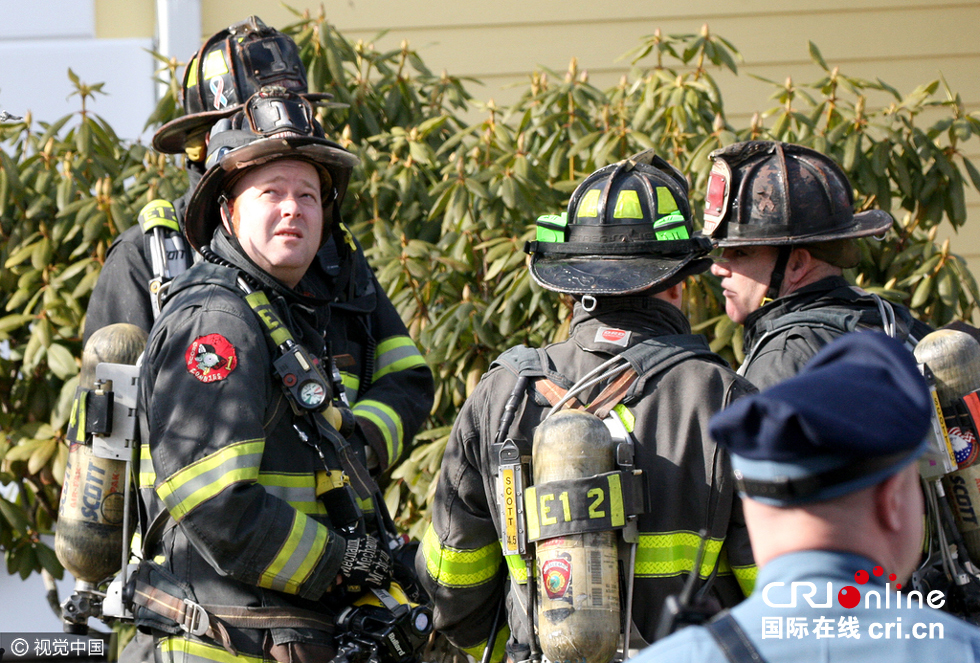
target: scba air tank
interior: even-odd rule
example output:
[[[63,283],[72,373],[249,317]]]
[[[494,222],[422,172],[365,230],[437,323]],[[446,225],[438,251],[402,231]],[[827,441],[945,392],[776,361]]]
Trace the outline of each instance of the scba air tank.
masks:
[[[128,517],[124,508],[124,490],[128,480],[125,461],[98,457],[93,452],[91,436],[87,435],[82,442],[71,442],[62,490],[55,540],[55,552],[64,567],[78,580],[95,585],[107,579],[120,570],[122,561],[124,520]],[[83,351],[80,384],[81,389],[95,389],[97,365],[102,362],[135,364],[146,343],[147,333],[135,325],[120,323],[105,327],[93,333]],[[73,419],[84,436],[86,415],[77,400]]]
[[[964,396],[980,389],[980,346],[972,336],[964,332],[948,329],[940,329],[926,335],[917,345],[914,352],[917,361],[928,366],[934,377],[937,396],[945,414],[952,412]],[[942,478],[944,489],[970,557],[974,561],[980,560],[980,464],[977,459],[980,440],[975,439],[974,432],[949,426],[948,431],[953,444],[958,468]]]
[[[620,607],[617,565],[618,549],[616,531],[599,531],[547,539],[536,542],[538,615],[538,637],[545,657],[554,663],[609,663],[617,651],[620,629]],[[566,410],[549,417],[536,429],[532,451],[533,481],[537,489],[535,507],[542,522],[560,518],[568,510],[569,496],[560,493],[553,495],[540,489],[548,482],[581,478],[616,470],[615,454],[616,446],[606,426],[594,415],[579,411]],[[590,507],[597,513],[609,508],[608,496],[589,495]]]

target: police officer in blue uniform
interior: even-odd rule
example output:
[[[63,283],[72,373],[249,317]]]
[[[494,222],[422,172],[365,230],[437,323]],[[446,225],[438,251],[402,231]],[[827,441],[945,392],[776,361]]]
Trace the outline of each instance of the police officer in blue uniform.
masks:
[[[898,342],[876,331],[848,334],[823,348],[799,375],[760,393],[746,397],[713,418],[710,431],[717,442],[729,450],[744,501],[745,516],[760,572],[752,597],[703,626],[689,627],[649,648],[637,658],[639,663],[750,661],[754,662],[815,661],[959,662],[980,660],[980,629],[939,610],[946,599],[940,590],[915,592],[908,579],[920,561],[923,532],[923,500],[916,460],[923,452],[931,414],[930,394],[910,352]]]

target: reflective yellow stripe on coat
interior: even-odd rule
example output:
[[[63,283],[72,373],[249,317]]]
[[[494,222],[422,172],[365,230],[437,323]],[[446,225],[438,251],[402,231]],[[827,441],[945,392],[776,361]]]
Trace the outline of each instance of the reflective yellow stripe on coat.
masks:
[[[156,488],[157,495],[163,501],[171,515],[178,522],[196,507],[214,497],[234,483],[257,480],[264,447],[264,439],[236,443],[225,447],[211,455],[205,457],[171,475]]]
[[[428,574],[438,584],[446,587],[461,588],[481,585],[495,578],[502,560],[501,548],[499,540],[475,550],[463,550],[442,545],[434,529],[430,524],[423,538],[422,549]]]

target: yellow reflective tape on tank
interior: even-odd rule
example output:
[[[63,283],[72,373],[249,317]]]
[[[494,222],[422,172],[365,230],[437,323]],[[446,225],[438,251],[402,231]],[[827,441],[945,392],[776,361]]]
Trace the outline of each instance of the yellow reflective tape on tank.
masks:
[[[293,338],[288,329],[284,326],[272,307],[265,293],[261,291],[255,291],[245,296],[247,302],[263,323],[267,328],[273,341],[276,345],[280,345]]]
[[[379,344],[375,353],[375,370],[372,381],[376,381],[388,374],[425,365],[425,361],[412,339],[406,336],[397,336],[386,339]]]
[[[221,50],[215,50],[208,54],[203,62],[202,73],[204,80],[208,80],[214,77],[224,75],[229,73],[228,67]]]
[[[139,211],[138,220],[141,228],[144,233],[156,227],[162,227],[176,232],[180,232],[180,228],[175,209],[172,203],[166,200],[157,199],[148,203]]]
[[[670,577],[687,573],[692,569],[701,540],[697,533],[680,531],[661,534],[640,533],[636,562],[636,577],[650,578],[657,577]],[[707,578],[712,571],[720,553],[723,543],[723,539],[707,539],[700,571],[701,577]]]
[[[264,449],[265,439],[258,439],[232,444],[182,469],[169,477],[156,488],[157,495],[164,503],[173,518],[178,521],[195,508],[218,494],[234,483],[245,481],[255,481],[258,477],[258,470]]]
[[[635,425],[635,417],[627,407],[621,403],[613,408],[613,412],[617,415],[626,430],[631,433],[633,432]]]
[[[150,452],[150,448],[148,444],[140,444],[139,464],[138,483],[140,488],[153,488],[156,483],[156,475],[152,464],[152,460]]]
[[[663,216],[679,210],[678,206],[674,197],[668,188],[664,187],[656,187],[657,199],[657,216]]]
[[[261,657],[247,656],[240,653],[236,656],[229,654],[223,647],[210,645],[199,641],[176,637],[166,637],[157,642],[156,647],[159,652],[166,655],[159,657],[169,663],[200,663],[204,661],[212,661],[216,663],[262,663],[265,659]]]
[[[375,509],[375,505],[372,498],[368,497],[369,498],[355,498],[359,507],[364,514],[374,513]]]
[[[517,584],[526,584],[527,580],[527,566],[524,559],[517,555],[506,555],[504,558],[511,576]]]
[[[613,218],[639,219],[643,219],[643,213],[639,198],[636,191],[627,189],[620,192],[617,198],[616,205],[614,211]]]
[[[537,492],[534,486],[526,487],[524,494],[525,498],[525,508],[527,532],[529,541],[534,541],[540,538],[540,523],[537,506]]]
[[[578,207],[576,214],[576,218],[587,217],[598,217],[598,203],[600,195],[599,189],[590,189],[583,197]]]
[[[609,472],[586,477],[552,481],[529,487],[524,492],[527,538],[530,542],[562,536],[616,529],[625,527],[627,514],[636,512],[637,507],[632,496],[629,505],[625,500],[622,475],[618,472]]]
[[[423,537],[422,549],[427,571],[432,580],[444,587],[469,587],[481,585],[493,579],[497,574],[502,558],[499,540],[474,550],[457,549],[442,545],[431,524]]]
[[[403,429],[401,417],[388,405],[376,400],[366,399],[356,403],[352,409],[356,417],[366,419],[376,426],[385,440],[389,463],[393,463],[400,455],[403,435]]]
[[[509,625],[504,624],[502,628],[498,631],[494,643],[494,647],[490,657],[490,663],[501,663],[504,659],[506,655],[506,644],[510,637],[510,632]],[[487,646],[487,639],[474,647],[464,648],[463,650],[477,661],[481,661]]]
[[[309,576],[324,552],[329,535],[327,528],[297,510],[294,515],[290,533],[274,559],[262,574],[257,584],[262,587],[293,594],[298,593],[302,584]]]
[[[84,443],[85,439],[87,396],[89,392],[83,389],[79,389],[73,401],[68,423],[68,433],[69,443]]]
[[[619,474],[613,474],[608,477],[609,491],[610,518],[614,527],[624,527],[626,522],[624,505],[622,492],[621,479]]]

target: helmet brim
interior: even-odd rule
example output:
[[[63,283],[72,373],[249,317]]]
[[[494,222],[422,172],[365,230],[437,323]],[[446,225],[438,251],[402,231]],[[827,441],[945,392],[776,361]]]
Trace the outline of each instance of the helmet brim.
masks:
[[[184,115],[164,124],[157,130],[152,139],[152,146],[156,151],[167,154],[180,154],[184,152],[187,141],[192,136],[206,133],[219,120],[230,117],[244,108],[244,103],[208,112]],[[338,108],[346,108],[348,104],[332,102],[332,95],[325,93],[301,93],[300,95],[317,107]]]
[[[300,160],[311,164],[330,173],[337,195],[334,204],[338,205],[343,201],[352,168],[359,163],[358,157],[332,142],[321,138],[304,136],[291,136],[258,140],[230,151],[222,156],[218,164],[207,171],[195,189],[188,203],[185,215],[185,233],[190,244],[197,251],[211,241],[214,231],[220,222],[219,196],[233,178],[237,178],[248,169],[280,160]]]
[[[713,262],[710,258],[694,255],[680,259],[642,255],[617,258],[606,256],[558,256],[532,255],[529,268],[534,281],[546,289],[567,294],[602,296],[636,294],[671,281],[676,282],[682,278],[707,271]]]
[[[167,154],[183,154],[187,140],[192,136],[205,133],[219,120],[233,115],[242,109],[242,104],[218,110],[181,116],[161,126],[154,135],[152,139],[152,146],[156,151]]]
[[[808,244],[876,235],[882,235],[890,229],[893,223],[893,219],[890,214],[878,209],[872,209],[854,215],[851,224],[844,228],[835,229],[831,232],[812,233],[807,235],[765,236],[754,237],[742,235],[736,238],[725,237],[716,239],[712,238],[715,245],[723,248],[728,247],[752,245],[771,246]]]

